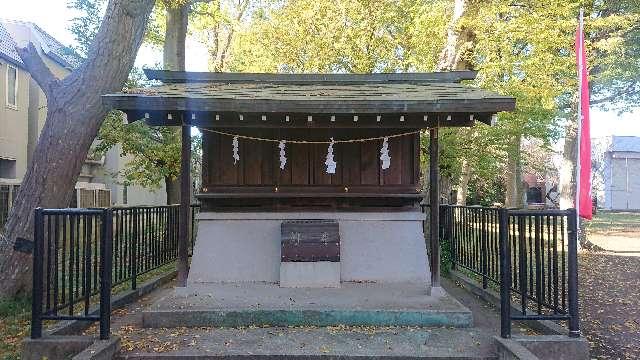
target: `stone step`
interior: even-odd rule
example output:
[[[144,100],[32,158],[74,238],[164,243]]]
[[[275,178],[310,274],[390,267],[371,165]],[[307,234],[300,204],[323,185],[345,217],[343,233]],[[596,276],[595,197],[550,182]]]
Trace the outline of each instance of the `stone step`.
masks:
[[[471,311],[450,296],[444,293],[438,296],[431,296],[426,294],[424,287],[405,285],[344,284],[338,289],[302,289],[282,288],[272,285],[263,284],[223,285],[218,284],[191,290],[186,294],[182,289],[158,301],[143,312],[143,328],[218,326],[222,327],[261,326],[333,326],[341,325],[370,326],[471,327],[473,321]]]
[[[120,354],[120,359],[142,360],[153,359],[307,359],[339,359],[343,360],[382,359],[425,359],[480,360],[497,359],[496,345],[491,335],[481,329],[388,327],[352,327],[341,326],[320,328],[307,327],[301,328],[256,328],[234,329],[206,328],[176,329],[143,329],[136,331],[134,343],[145,344],[145,349],[127,350],[129,338],[123,339],[123,349]]]

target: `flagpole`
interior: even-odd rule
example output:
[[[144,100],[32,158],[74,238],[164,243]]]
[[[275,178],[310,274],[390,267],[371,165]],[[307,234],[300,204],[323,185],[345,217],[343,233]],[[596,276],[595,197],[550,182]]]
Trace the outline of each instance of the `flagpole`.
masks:
[[[579,40],[576,47],[576,51],[578,62],[578,69],[577,73],[578,77],[578,96],[577,119],[578,124],[577,129],[577,149],[576,158],[575,175],[576,187],[575,196],[576,222],[579,233],[580,230],[580,217],[579,215],[580,211],[581,165],[581,148],[582,126],[582,88],[584,84],[582,83],[583,60],[582,54],[584,43],[584,29],[583,10],[581,7],[579,18]]]

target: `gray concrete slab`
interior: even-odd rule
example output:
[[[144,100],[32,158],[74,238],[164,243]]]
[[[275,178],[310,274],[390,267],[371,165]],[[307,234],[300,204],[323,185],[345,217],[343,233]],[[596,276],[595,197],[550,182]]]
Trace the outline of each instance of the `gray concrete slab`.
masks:
[[[338,289],[322,288],[281,288],[277,284],[255,283],[235,283],[233,284],[210,284],[191,287],[179,290],[161,299],[147,309],[143,314],[143,323],[144,327],[217,326],[227,326],[231,327],[257,325],[290,326],[372,325],[377,326],[444,326],[467,327],[472,325],[472,316],[470,311],[455,299],[445,293],[440,296],[429,296],[425,287],[413,284],[344,283]]]
[[[121,352],[121,358],[126,359],[145,359],[168,358],[193,359],[237,359],[241,358],[262,359],[452,359],[496,359],[496,347],[490,335],[480,329],[424,328],[399,328],[349,327],[341,326],[324,328],[252,328],[240,329],[198,328],[183,332],[175,329],[142,329],[136,332],[136,342],[148,344],[151,348],[164,345],[164,351],[146,352],[147,348]],[[172,346],[166,346],[168,337]]]

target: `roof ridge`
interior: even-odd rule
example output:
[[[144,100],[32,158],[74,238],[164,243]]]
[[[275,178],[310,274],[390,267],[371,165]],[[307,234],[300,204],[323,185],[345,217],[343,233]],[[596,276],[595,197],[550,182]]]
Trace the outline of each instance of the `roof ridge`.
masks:
[[[0,24],[5,23],[13,24],[26,27],[38,41],[39,45],[43,52],[64,67],[71,69],[78,67],[82,61],[82,57],[74,50],[69,46],[65,45],[56,38],[34,22],[30,21],[11,19],[0,18]]]

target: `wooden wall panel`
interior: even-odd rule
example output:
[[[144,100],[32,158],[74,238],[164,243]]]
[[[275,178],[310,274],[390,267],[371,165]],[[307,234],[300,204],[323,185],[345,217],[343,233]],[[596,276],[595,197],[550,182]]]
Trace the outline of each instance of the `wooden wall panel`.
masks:
[[[304,144],[290,144],[289,149],[289,157],[291,160],[291,185],[305,185],[310,184],[310,158],[311,146]]]
[[[345,144],[340,144],[340,147],[342,155],[341,165],[343,177],[343,184],[348,186],[351,185],[361,185],[360,170],[360,158],[361,146],[357,143],[347,143]]]
[[[263,146],[262,142],[252,141],[243,142],[243,149],[246,150],[241,153],[241,161],[244,172],[244,184],[249,185],[259,185],[263,184],[262,173],[262,167],[264,151],[260,151]],[[265,145],[271,145],[270,143]]]
[[[360,153],[360,171],[361,185],[380,185],[380,176],[379,153],[380,144],[373,141],[360,143],[361,152]]]
[[[334,145],[334,154],[337,164],[336,175],[327,174],[325,162],[327,150],[327,144],[299,144],[287,143],[286,149],[287,163],[284,170],[279,169],[279,151],[277,143],[240,139],[240,161],[238,165],[233,164],[232,140],[230,136],[219,135],[205,132],[203,140],[203,187],[230,186],[240,187],[273,186],[302,186],[309,185],[345,187],[356,186],[415,186],[418,182],[418,136],[408,136],[390,139],[391,168],[385,170],[381,170],[379,157],[382,140],[359,143],[339,143]],[[332,136],[331,130],[325,129],[302,130],[264,129],[222,129],[226,132],[243,134],[268,138],[323,140]],[[377,130],[360,131],[356,130],[341,130],[333,135],[337,138],[359,138],[383,135]],[[387,132],[393,134],[401,130]]]

